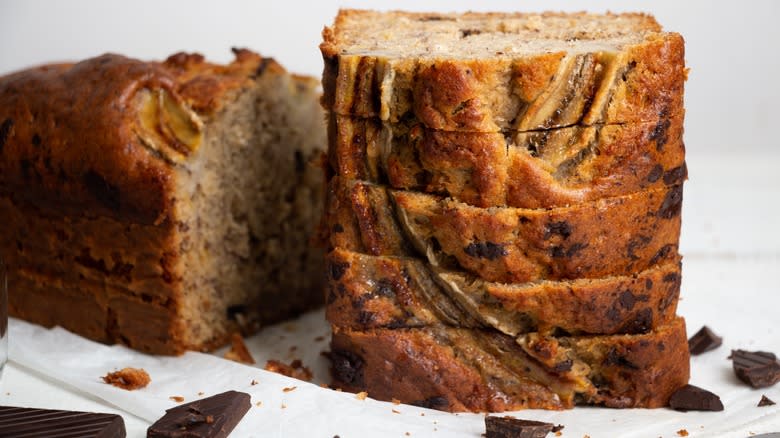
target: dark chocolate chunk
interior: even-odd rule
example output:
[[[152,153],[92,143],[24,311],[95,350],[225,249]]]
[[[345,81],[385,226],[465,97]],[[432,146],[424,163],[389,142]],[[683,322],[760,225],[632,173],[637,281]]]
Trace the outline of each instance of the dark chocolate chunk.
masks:
[[[681,214],[683,195],[683,191],[682,186],[675,186],[668,191],[657,213],[657,216],[664,219],[671,219]]]
[[[676,410],[683,411],[722,411],[724,408],[720,398],[714,393],[692,385],[686,385],[676,391],[671,397],[669,401],[670,407]]]
[[[500,257],[506,256],[508,253],[503,245],[490,242],[473,242],[464,248],[464,252],[471,257],[482,258],[490,260],[494,260]]]
[[[500,416],[485,416],[486,432],[486,438],[542,438],[548,435],[556,426],[550,423],[519,419],[508,416],[498,417]]]
[[[722,337],[717,336],[709,327],[704,326],[688,340],[689,350],[691,354],[698,355],[717,348],[722,344]]]
[[[769,387],[780,381],[780,362],[773,353],[760,351],[752,352],[741,350],[732,350],[731,357],[735,373],[739,379],[755,388]]]
[[[474,35],[478,35],[482,33],[482,31],[478,29],[461,29],[461,38],[465,38]]]
[[[350,351],[342,350],[334,350],[327,355],[332,364],[332,372],[335,379],[346,384],[361,386],[363,381],[363,359]]]
[[[554,235],[558,235],[566,239],[571,235],[572,231],[570,224],[566,221],[559,221],[557,222],[551,222],[546,225],[545,230],[544,239],[546,240]]]
[[[92,437],[103,438],[124,438],[126,434],[124,422],[121,416],[113,414],[83,412],[0,406],[0,436],[26,438],[54,436],[66,438],[88,438]]]
[[[234,391],[228,391],[223,393],[177,406],[167,410],[164,416],[148,428],[147,437],[185,437],[223,438],[229,435],[250,408],[250,396],[245,393]]]
[[[663,180],[666,185],[670,186],[680,184],[684,182],[687,177],[687,166],[684,162],[682,165],[674,168],[667,171],[663,174]]]
[[[89,170],[83,177],[84,184],[87,189],[98,201],[111,210],[118,211],[121,204],[121,195],[119,189],[107,181],[98,173],[93,170]]]
[[[414,401],[409,404],[430,409],[443,410],[449,406],[449,402],[447,398],[442,396],[435,396],[422,400]]]
[[[670,119],[662,118],[656,125],[653,130],[650,134],[649,139],[656,141],[656,148],[659,152],[662,150],[664,145],[667,143],[668,139],[667,131],[671,124]]]
[[[2,153],[7,140],[10,135],[14,123],[12,119],[6,118],[0,125],[0,153]]]
[[[663,168],[660,164],[656,164],[651,170],[648,174],[646,178],[648,182],[653,183],[660,179],[664,172]]]
[[[350,264],[346,262],[343,263],[339,262],[330,262],[330,275],[332,279],[337,281],[345,274],[347,270],[350,266]]]
[[[769,406],[777,404],[772,400],[770,399],[765,395],[762,395],[762,396],[760,400],[757,405],[759,407]]]

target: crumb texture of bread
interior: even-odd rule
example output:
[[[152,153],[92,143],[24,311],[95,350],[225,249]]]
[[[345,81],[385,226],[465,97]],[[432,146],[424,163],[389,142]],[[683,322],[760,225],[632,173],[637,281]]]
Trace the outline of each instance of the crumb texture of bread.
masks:
[[[74,64],[49,65],[0,77],[0,216],[8,219],[0,234],[0,246],[9,266],[10,314],[48,326],[58,325],[101,342],[120,342],[144,352],[175,354],[188,350],[211,350],[228,342],[231,332],[253,333],[259,326],[319,305],[323,254],[309,247],[322,209],[322,174],[310,161],[319,157],[325,143],[324,117],[318,103],[317,80],[290,75],[274,61],[242,49],[234,49],[235,61],[225,65],[210,64],[199,55],[179,53],[162,62],[145,62],[109,54]]]
[[[143,388],[147,386],[151,383],[151,379],[148,373],[144,369],[127,367],[117,371],[111,372],[102,377],[102,379],[105,383],[130,391]]]

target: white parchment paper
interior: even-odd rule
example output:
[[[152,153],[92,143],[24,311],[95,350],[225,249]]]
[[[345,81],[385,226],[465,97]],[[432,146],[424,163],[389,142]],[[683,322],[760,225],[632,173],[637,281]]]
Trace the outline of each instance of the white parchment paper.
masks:
[[[60,382],[73,390],[93,395],[118,408],[151,422],[161,417],[166,409],[176,405],[170,396],[179,396],[188,401],[232,389],[247,392],[252,396],[252,407],[231,437],[406,437],[480,437],[484,430],[484,416],[477,414],[451,414],[409,406],[371,400],[358,400],[355,395],[322,388],[319,383],[328,383],[328,362],[320,353],[328,349],[329,330],[321,310],[292,321],[268,328],[245,341],[257,362],[255,366],[243,365],[220,358],[224,350],[212,354],[188,353],[180,357],[149,356],[121,347],[95,343],[58,328],[49,330],[15,319],[10,320],[10,358],[15,363]],[[668,409],[641,410],[617,410],[601,408],[580,408],[559,412],[529,410],[511,414],[520,418],[547,421],[564,425],[562,437],[676,437],[683,428],[691,437],[748,437],[756,433],[780,432],[780,384],[764,389],[752,389],[736,379],[727,356],[732,348],[780,352],[780,332],[777,328],[780,311],[780,288],[776,280],[780,261],[688,259],[685,265],[682,300],[677,311],[687,318],[689,335],[706,323],[725,339],[719,349],[691,358],[691,383],[712,391],[720,396],[725,407],[723,412],[678,412]],[[145,368],[153,381],[147,388],[130,392],[103,383],[100,376],[123,367]],[[294,358],[300,359],[314,371],[314,382],[308,383],[261,370],[269,358],[288,362]],[[779,405],[764,407],[756,406],[763,393]]]

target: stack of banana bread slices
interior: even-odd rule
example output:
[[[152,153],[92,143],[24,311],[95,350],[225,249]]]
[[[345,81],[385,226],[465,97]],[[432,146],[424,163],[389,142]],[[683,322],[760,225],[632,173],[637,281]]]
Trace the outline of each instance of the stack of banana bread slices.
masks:
[[[367,391],[371,397],[452,411],[500,411],[527,408],[561,409],[584,403],[614,407],[657,407],[666,405],[670,394],[688,382],[689,359],[684,320],[676,315],[682,264],[678,251],[682,189],[686,174],[683,139],[684,44],[681,35],[663,32],[653,17],[641,14],[503,14],[494,13],[435,14],[341,10],[332,28],[326,28],[321,48],[325,62],[323,104],[329,113],[329,181],[325,220],[329,247],[327,317],[333,328],[331,355],[336,386],[353,391]]]

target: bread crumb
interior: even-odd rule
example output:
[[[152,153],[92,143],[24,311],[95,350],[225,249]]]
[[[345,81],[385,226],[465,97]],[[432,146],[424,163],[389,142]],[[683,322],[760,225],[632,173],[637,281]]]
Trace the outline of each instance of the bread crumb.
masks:
[[[356,398],[360,400],[364,400],[367,398],[368,394],[367,392],[363,391],[356,393]]]
[[[298,386],[293,386],[291,387],[287,387],[283,388],[283,392],[287,393],[288,392],[294,391],[297,387]]]
[[[237,362],[247,364],[255,364],[255,361],[248,350],[240,333],[234,332],[231,336],[231,348],[224,354],[224,358]]]
[[[391,400],[394,405],[399,405],[401,403],[400,400],[393,398],[391,399],[393,400]]]
[[[251,386],[254,386],[258,384],[259,382],[257,380],[253,379],[250,383]]]
[[[391,409],[391,412],[395,414],[400,414],[401,412],[397,410],[393,409]]]
[[[178,403],[181,403],[185,401],[184,397],[180,396],[170,396],[169,399]]]
[[[307,367],[303,366],[302,362],[298,359],[294,360],[288,365],[280,361],[275,360],[268,360],[264,368],[266,371],[270,371],[300,380],[309,381],[312,379],[312,371]]]
[[[562,436],[562,432],[560,431],[556,431],[555,434],[555,436]]]
[[[151,381],[149,374],[143,369],[126,367],[121,370],[109,373],[105,376],[102,377],[103,381],[116,387],[130,391],[146,387]]]
[[[281,409],[286,409],[287,405],[283,403],[281,405]]]
[[[425,416],[425,414],[426,413],[422,412],[421,411],[420,416]]]
[[[412,435],[408,432],[405,432],[406,437],[407,436],[408,436]]]
[[[202,391],[200,391],[196,394],[199,396],[203,396],[205,393]]]
[[[255,403],[256,407],[261,407],[262,405],[262,401],[259,401]]]
[[[682,430],[678,430],[677,433],[678,436],[685,437],[689,435],[688,431],[685,429],[680,429]]]

